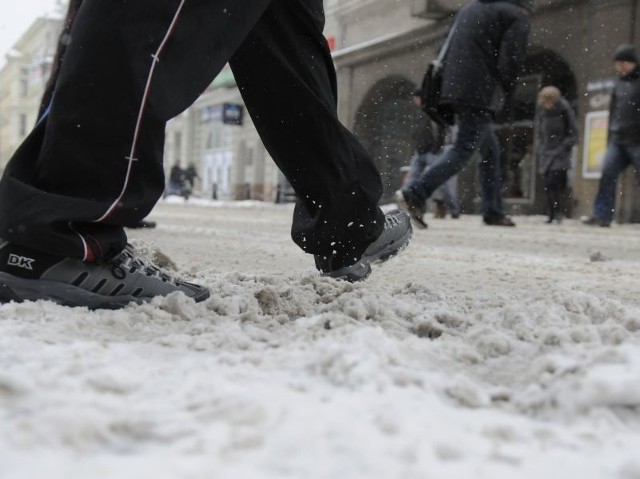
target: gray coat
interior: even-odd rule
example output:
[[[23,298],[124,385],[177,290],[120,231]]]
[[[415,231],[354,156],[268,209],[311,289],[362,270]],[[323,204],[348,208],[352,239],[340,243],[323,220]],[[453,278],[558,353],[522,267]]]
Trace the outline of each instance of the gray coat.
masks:
[[[537,143],[536,147],[538,164],[538,171],[542,174],[554,170],[568,170],[570,166],[572,148],[577,143],[578,131],[575,115],[570,105],[564,98],[560,98],[556,103],[554,108],[549,111],[539,106],[536,113],[536,127]]]

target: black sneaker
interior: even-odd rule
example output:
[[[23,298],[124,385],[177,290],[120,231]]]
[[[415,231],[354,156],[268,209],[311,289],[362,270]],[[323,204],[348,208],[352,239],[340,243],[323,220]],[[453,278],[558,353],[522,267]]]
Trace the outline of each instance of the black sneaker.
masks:
[[[426,204],[415,201],[407,191],[401,189],[395,192],[395,202],[400,209],[407,212],[418,228],[425,229],[429,226],[424,220],[424,215],[426,211]]]
[[[507,216],[503,216],[499,217],[484,217],[483,220],[484,224],[491,226],[516,227],[515,223]]]
[[[412,235],[412,229],[411,222],[407,214],[399,210],[393,210],[385,215],[385,222],[383,232],[365,251],[359,260],[354,264],[333,269],[331,265],[332,258],[315,255],[316,267],[326,276],[351,282],[363,281],[371,272],[371,264],[383,262],[395,256],[407,246]]]
[[[591,226],[608,227],[610,227],[611,223],[610,221],[606,221],[596,217],[592,216],[590,217],[585,217],[581,220],[583,224]]]
[[[209,297],[209,292],[206,288],[177,279],[167,274],[152,264],[136,257],[132,247],[128,246],[120,253],[111,259],[101,263],[90,263],[71,258],[63,258],[42,253],[0,240],[0,302],[50,300],[66,306],[83,306],[93,309],[118,309],[130,303],[142,303],[150,300],[156,296],[164,296],[179,290],[197,302],[203,301]]]

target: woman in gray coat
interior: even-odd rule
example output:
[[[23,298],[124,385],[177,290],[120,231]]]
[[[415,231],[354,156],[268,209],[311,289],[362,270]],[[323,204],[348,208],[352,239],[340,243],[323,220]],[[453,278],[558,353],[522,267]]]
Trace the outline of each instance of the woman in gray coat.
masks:
[[[562,212],[567,211],[563,200],[567,197],[568,179],[568,171],[571,166],[571,151],[577,140],[577,126],[574,112],[569,104],[561,95],[559,89],[554,86],[548,86],[541,89],[538,96],[538,106],[536,116],[537,150],[538,172],[544,176],[548,205],[548,223],[560,223],[562,218]]]

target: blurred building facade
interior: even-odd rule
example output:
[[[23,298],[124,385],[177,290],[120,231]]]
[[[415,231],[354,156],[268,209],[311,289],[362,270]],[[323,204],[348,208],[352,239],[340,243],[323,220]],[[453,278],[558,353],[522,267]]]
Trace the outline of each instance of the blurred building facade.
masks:
[[[606,138],[606,114],[615,75],[612,62],[613,51],[621,43],[638,43],[639,0],[538,0],[539,8],[533,17],[528,56],[518,89],[512,121],[498,119],[496,128],[503,146],[504,195],[507,208],[511,214],[538,214],[544,212],[545,198],[534,160],[533,119],[537,91],[541,86],[555,84],[575,108],[579,119],[581,142],[575,149],[574,167],[571,175],[574,215],[589,214],[598,183],[599,169]],[[390,201],[401,180],[400,168],[408,163],[411,152],[411,126],[415,113],[408,100],[409,92],[419,84],[429,61],[434,59],[455,14],[468,0],[325,0],[326,25],[325,34],[332,49],[338,75],[339,117],[359,138],[374,158],[382,174],[385,187],[384,201]],[[184,168],[193,162],[198,172],[197,191],[204,197],[224,199],[252,199],[273,201],[289,186],[264,148],[245,109],[229,68],[218,76],[193,106],[167,124],[165,163],[166,172],[178,161]],[[33,123],[60,27],[60,18],[38,19],[16,44],[0,74],[0,168],[4,165]],[[634,182],[632,171],[627,171],[621,181],[617,220],[640,222],[640,193]],[[459,195],[466,212],[473,213],[479,210],[477,169],[470,164],[460,176]]]
[[[175,164],[180,164],[183,168],[193,164],[198,172],[196,187],[200,195],[205,198],[220,199],[276,201],[278,197],[278,188],[285,188],[288,184],[266,151],[246,110],[228,65],[191,107],[167,124],[165,148],[165,170],[169,169]]]
[[[17,41],[9,52],[5,52],[5,63],[0,72],[0,170],[2,170],[13,153],[35,124],[40,101],[45,85],[50,73],[58,37],[62,27],[62,19],[60,15],[53,14],[36,19]]]
[[[527,59],[516,94],[513,121],[498,119],[496,128],[503,147],[504,196],[508,211],[515,214],[540,214],[546,209],[541,180],[538,175],[533,154],[535,148],[533,125],[536,94],[540,87],[552,84],[557,86],[574,107],[579,119],[581,142],[575,150],[574,165],[571,175],[573,216],[590,213],[598,182],[601,161],[606,145],[606,120],[612,86],[616,77],[613,67],[612,55],[617,46],[623,43],[638,44],[639,0],[538,0],[539,9],[533,17]],[[373,156],[384,178],[386,199],[390,200],[393,192],[400,184],[399,166],[407,164],[411,149],[410,132],[411,110],[407,103],[408,92],[420,83],[429,61],[434,60],[455,14],[468,0],[332,0],[325,3],[330,17],[326,34],[334,36],[337,48],[334,54],[339,79],[340,115],[347,126],[353,130]],[[635,183],[632,171],[627,171],[620,182],[617,219],[624,222],[640,222],[640,192]],[[459,194],[466,212],[479,211],[477,170],[471,165],[460,175]]]

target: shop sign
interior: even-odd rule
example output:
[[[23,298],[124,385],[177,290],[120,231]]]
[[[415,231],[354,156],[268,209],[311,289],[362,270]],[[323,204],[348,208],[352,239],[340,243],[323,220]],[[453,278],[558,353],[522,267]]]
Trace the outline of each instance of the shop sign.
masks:
[[[238,125],[242,125],[243,121],[243,105],[235,103],[224,103],[222,112],[223,112],[222,120],[223,124]]]

